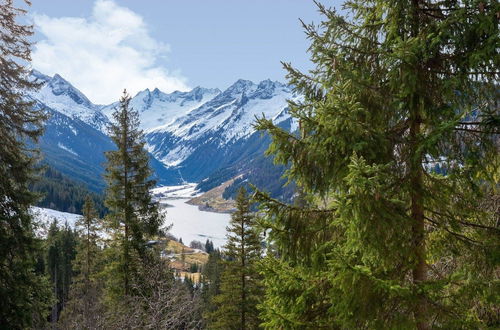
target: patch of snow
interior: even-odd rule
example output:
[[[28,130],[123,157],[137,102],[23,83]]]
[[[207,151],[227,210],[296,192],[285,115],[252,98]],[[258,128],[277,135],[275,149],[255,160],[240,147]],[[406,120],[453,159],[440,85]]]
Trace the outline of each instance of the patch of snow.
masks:
[[[66,223],[74,230],[76,221],[82,216],[78,214],[71,213],[58,211],[52,209],[37,207],[32,207],[31,210],[33,216],[40,226],[37,231],[37,235],[42,236],[46,236],[49,228],[54,219],[55,219],[60,227]]]
[[[72,126],[70,125],[69,127],[74,135],[77,136],[78,135],[78,131]]]
[[[78,154],[70,148],[64,145],[60,142],[58,143],[58,147],[66,151],[67,151],[76,156],[78,156]]]
[[[156,198],[160,199],[167,199],[188,198],[192,198],[200,195],[200,191],[196,190],[197,183],[188,183],[183,185],[169,186],[164,186],[155,188],[151,190],[152,195]]]
[[[58,147],[62,149],[67,151],[76,156],[78,156],[78,154],[70,148],[64,145],[60,142],[58,143]]]
[[[161,158],[157,157],[161,162],[167,166],[171,167],[176,166],[179,164],[189,156],[194,151],[189,146],[179,145],[167,152],[167,155]]]

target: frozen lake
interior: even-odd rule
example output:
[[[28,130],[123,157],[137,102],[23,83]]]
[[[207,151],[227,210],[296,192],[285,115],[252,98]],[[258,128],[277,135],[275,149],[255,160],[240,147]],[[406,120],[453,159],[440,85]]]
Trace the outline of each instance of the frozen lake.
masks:
[[[166,216],[165,225],[174,224],[169,232],[177,238],[182,238],[184,244],[189,246],[189,243],[194,240],[198,240],[204,244],[208,238],[213,242],[215,247],[222,247],[226,241],[226,228],[229,224],[230,214],[217,213],[204,211],[200,211],[197,206],[186,204],[187,201],[197,194],[195,190],[196,184],[186,184],[188,185],[163,187],[155,188],[151,193],[161,195],[160,203],[166,203],[173,206],[165,208],[167,212]],[[66,221],[72,228],[80,215],[56,211],[55,210],[33,207],[33,211],[36,216],[45,226],[39,230],[41,235],[46,235],[47,230],[54,217],[62,226]]]
[[[187,199],[168,199],[163,201],[173,206],[167,208],[165,225],[174,224],[169,232],[177,238],[182,238],[184,244],[189,246],[189,243],[194,240],[198,240],[204,244],[208,238],[213,242],[215,247],[222,247],[226,241],[226,228],[229,224],[230,214],[216,213],[212,212],[200,211],[197,206],[186,204]]]

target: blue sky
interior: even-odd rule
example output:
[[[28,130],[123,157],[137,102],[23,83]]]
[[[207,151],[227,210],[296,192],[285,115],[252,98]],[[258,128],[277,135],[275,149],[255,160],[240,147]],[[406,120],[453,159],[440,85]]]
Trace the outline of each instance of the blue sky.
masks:
[[[48,1],[34,0],[30,11],[36,26],[35,38],[38,42],[33,53],[33,66],[43,72],[51,75],[57,72],[73,83],[97,103],[106,103],[116,99],[119,91],[126,87],[133,94],[142,89],[158,87],[167,92],[175,90],[186,90],[196,86],[225,88],[240,78],[258,81],[268,78],[283,81],[285,73],[279,61],[290,62],[302,70],[310,69],[309,56],[306,51],[309,44],[300,25],[299,17],[307,23],[319,22],[321,18],[312,0],[179,0],[175,1],[145,0],[52,0]],[[340,1],[324,2],[339,9]]]

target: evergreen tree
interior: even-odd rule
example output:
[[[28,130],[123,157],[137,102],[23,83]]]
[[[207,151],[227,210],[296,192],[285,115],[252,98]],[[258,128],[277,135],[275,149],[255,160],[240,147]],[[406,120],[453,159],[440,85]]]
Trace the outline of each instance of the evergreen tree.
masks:
[[[80,236],[78,242],[76,256],[73,265],[74,272],[77,274],[72,283],[70,293],[70,299],[64,311],[61,324],[68,328],[76,328],[93,329],[101,327],[103,323],[104,314],[101,302],[102,284],[97,275],[102,267],[99,262],[101,250],[99,246],[99,237],[98,232],[101,226],[93,201],[91,196],[87,195],[83,209],[83,215],[76,223],[76,228]]]
[[[204,318],[207,322],[210,315],[218,308],[213,303],[214,297],[220,294],[220,289],[221,275],[223,271],[224,267],[222,256],[220,251],[218,249],[211,252],[209,256],[208,260],[204,267],[202,272],[201,283],[201,297],[203,301],[203,310]]]
[[[30,44],[27,38],[33,34],[32,26],[18,23],[18,17],[24,15],[27,11],[15,7],[12,0],[1,0],[0,5],[0,138],[0,286],[0,322],[2,327],[14,329],[27,327],[34,323],[33,316],[43,321],[50,296],[50,290],[47,281],[34,271],[35,263],[34,255],[41,247],[33,235],[33,222],[28,208],[37,201],[37,196],[29,192],[28,186],[32,179],[36,153],[27,147],[26,142],[36,140],[41,133],[41,123],[44,114],[33,109],[33,103],[26,98],[26,93],[39,87],[28,79],[27,65],[30,60]]]
[[[299,123],[299,132],[291,135],[264,118],[258,121],[258,128],[269,132],[274,139],[269,151],[281,164],[290,164],[289,178],[296,181],[304,193],[302,206],[285,205],[263,193],[256,194],[266,212],[272,247],[264,266],[266,298],[262,306],[264,325],[269,328],[469,328],[495,326],[495,292],[499,284],[498,272],[498,214],[483,205],[498,196],[499,155],[498,104],[499,45],[498,16],[500,6],[497,1],[352,1],[345,3],[346,17],[319,5],[326,19],[319,26],[304,25],[311,42],[311,59],[317,67],[306,75],[285,64],[291,85],[305,97],[301,102],[290,102],[291,112]],[[440,174],[432,170],[437,163],[441,169]]]
[[[211,254],[213,251],[214,253],[214,247],[213,242],[208,239],[207,238],[205,245],[205,252],[208,252],[206,253]]]
[[[244,188],[241,188],[236,199],[236,210],[231,217],[227,237],[228,241],[225,247],[225,254],[228,260],[221,278],[220,289],[220,294],[213,298],[212,302],[216,307],[215,311],[207,315],[209,320],[209,327],[219,329],[257,329],[260,322],[258,315],[257,306],[261,297],[261,288],[259,275],[256,268],[256,263],[260,260],[262,253],[260,233],[255,229],[255,217],[251,212],[250,201]]]
[[[138,112],[129,107],[130,97],[124,90],[119,107],[113,114],[114,123],[110,126],[110,136],[116,145],[118,150],[106,152],[107,163],[105,176],[108,184],[106,194],[106,205],[109,209],[110,213],[107,218],[111,228],[115,231],[116,244],[121,251],[118,274],[120,278],[121,288],[118,296],[130,294],[132,276],[136,273],[141,260],[146,255],[145,242],[145,236],[158,234],[162,219],[159,214],[157,204],[152,201],[149,191],[156,183],[150,179],[152,172],[148,165],[149,158],[144,146],[143,134],[139,127]]]
[[[55,303],[52,307],[52,313],[50,319],[53,323],[58,321],[61,310],[64,308],[69,297],[69,292],[74,272],[73,271],[72,263],[76,254],[76,235],[67,223],[60,229],[55,218],[50,227],[47,237],[46,265],[48,274],[52,283],[54,295],[56,299]]]

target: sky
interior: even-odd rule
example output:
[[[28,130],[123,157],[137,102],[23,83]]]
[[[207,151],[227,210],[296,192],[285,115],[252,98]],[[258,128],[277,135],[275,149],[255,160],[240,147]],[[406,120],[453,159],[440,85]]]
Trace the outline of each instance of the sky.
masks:
[[[189,90],[197,86],[225,89],[240,78],[257,82],[268,79],[285,82],[285,74],[280,61],[290,62],[302,71],[312,68],[307,50],[309,44],[299,21],[319,23],[322,18],[312,0],[85,0],[34,0],[29,12],[35,26],[34,45],[32,56],[33,68],[49,75],[58,73],[89,97],[94,103],[105,104],[116,101],[124,87],[133,95],[141,90],[158,88],[167,93],[176,90]],[[328,5],[340,9],[340,1],[323,1]]]

